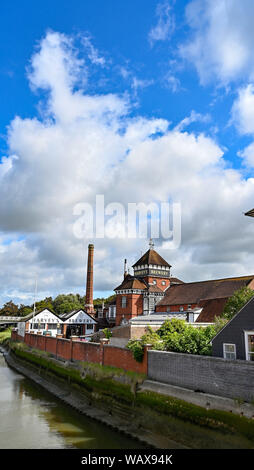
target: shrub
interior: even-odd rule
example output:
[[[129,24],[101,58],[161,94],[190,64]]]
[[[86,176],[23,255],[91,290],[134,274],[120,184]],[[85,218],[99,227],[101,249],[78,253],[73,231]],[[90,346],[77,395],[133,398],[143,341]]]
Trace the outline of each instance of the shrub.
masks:
[[[247,287],[243,287],[235,292],[228,300],[224,308],[223,315],[224,319],[230,320],[254,295],[254,291],[251,289]]]
[[[104,330],[103,328],[103,332],[106,338],[109,339],[112,337],[112,333],[110,329],[109,328],[105,328]]]
[[[144,354],[144,347],[146,344],[150,344],[152,348],[153,349],[160,350],[164,348],[162,339],[160,337],[157,333],[156,331],[155,333],[149,325],[147,328],[147,333],[144,334],[140,339],[141,340],[136,339],[130,340],[127,345],[127,348],[131,350],[133,354],[134,359],[138,362],[142,362]]]

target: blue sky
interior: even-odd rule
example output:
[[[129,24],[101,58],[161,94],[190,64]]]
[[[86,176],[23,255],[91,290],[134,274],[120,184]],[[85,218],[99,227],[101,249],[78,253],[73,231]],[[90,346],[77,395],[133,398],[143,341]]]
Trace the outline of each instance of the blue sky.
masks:
[[[253,234],[252,221],[241,215],[253,206],[254,126],[254,61],[252,57],[254,7],[251,1],[224,0],[106,1],[3,1],[1,5],[0,26],[0,95],[1,104],[0,127],[0,170],[1,186],[0,259],[5,269],[0,300],[31,298],[35,273],[40,273],[42,295],[54,295],[59,292],[82,291],[87,241],[76,240],[72,235],[73,207],[80,201],[94,201],[95,195],[104,193],[108,201],[131,202],[180,201],[182,205],[182,242],[179,249],[160,252],[173,266],[173,274],[187,281],[209,278],[253,273],[251,247]],[[146,247],[145,240],[107,240],[93,240],[97,250],[95,289],[98,295],[110,294],[121,278],[123,257],[129,257],[129,266]]]
[[[230,113],[237,89],[233,87],[230,91],[218,87],[218,82],[204,86],[200,85],[198,74],[192,64],[183,64],[177,55],[177,48],[189,37],[190,29],[185,20],[185,11],[188,1],[167,2],[149,1],[144,0],[123,2],[110,0],[106,2],[99,0],[91,2],[76,0],[71,3],[67,0],[35,2],[25,0],[21,3],[17,1],[2,1],[0,24],[1,52],[0,86],[1,100],[1,111],[0,126],[2,138],[1,149],[5,154],[5,145],[6,127],[15,115],[30,117],[37,113],[38,95],[32,94],[27,79],[26,70],[36,46],[47,30],[59,31],[68,35],[75,35],[77,45],[79,41],[78,36],[86,33],[90,35],[94,45],[107,59],[110,63],[104,73],[100,71],[99,84],[97,71],[93,70],[95,81],[90,83],[90,92],[132,92],[133,76],[143,82],[138,91],[138,106],[133,112],[141,113],[146,116],[153,116],[167,119],[176,124],[183,119],[193,110],[203,115],[208,114],[212,118],[205,123],[194,123],[191,128],[210,133],[215,131],[220,144],[227,148],[227,159],[237,168],[242,162],[236,155],[238,150],[246,145],[248,139],[240,137],[234,127],[229,125]],[[174,18],[174,28],[168,39],[149,43],[149,31],[157,24],[156,8],[160,5],[171,5],[170,15]],[[177,91],[172,90],[167,82],[168,70],[180,82]],[[120,68],[124,68],[130,75],[124,79],[120,73]],[[170,60],[174,63],[169,66]]]

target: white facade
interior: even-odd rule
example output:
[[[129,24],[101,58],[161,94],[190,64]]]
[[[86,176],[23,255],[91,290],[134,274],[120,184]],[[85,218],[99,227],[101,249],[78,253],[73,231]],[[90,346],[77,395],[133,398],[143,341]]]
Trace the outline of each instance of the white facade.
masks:
[[[43,334],[45,332],[51,333],[51,336],[56,336],[57,333],[60,332],[61,326],[63,322],[61,319],[49,310],[48,309],[44,309],[44,310],[36,314],[31,318],[28,321],[29,327],[28,332],[29,332],[33,331],[36,335],[39,331]]]
[[[24,322],[20,322],[20,320],[17,324],[17,331],[18,335],[24,337],[25,335],[25,328],[26,322],[22,321]]]
[[[89,316],[85,311],[81,310],[79,310],[69,318],[65,320],[64,319],[64,323],[69,325],[74,324],[85,324],[86,326],[86,332],[92,334],[94,331],[94,326],[96,323],[96,321]]]
[[[107,316],[110,319],[115,319],[116,317],[116,305],[114,304],[110,305],[109,306],[109,310]]]
[[[76,311],[73,315],[67,314],[63,314],[59,317],[47,309],[42,310],[44,311],[39,312],[33,316],[30,315],[22,321],[19,321],[17,325],[17,331],[18,335],[24,337],[26,332],[32,332],[36,334],[38,333],[42,334],[49,333],[55,337],[59,333],[63,333],[63,325],[66,324],[71,327],[73,325],[74,327],[78,325],[82,326],[85,325],[85,334],[89,336],[94,333],[96,321],[83,310]],[[69,318],[65,318],[69,316]]]

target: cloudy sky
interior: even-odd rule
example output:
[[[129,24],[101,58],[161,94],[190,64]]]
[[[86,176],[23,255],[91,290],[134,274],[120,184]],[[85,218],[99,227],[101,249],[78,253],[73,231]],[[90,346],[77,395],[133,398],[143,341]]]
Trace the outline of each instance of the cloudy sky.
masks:
[[[105,238],[88,237],[76,238],[74,229],[81,203],[95,205],[96,195],[104,195],[106,205],[113,202],[122,204],[126,208],[129,203],[175,202],[181,205],[181,242],[179,247],[166,247],[161,239],[155,240],[155,247],[172,266],[172,274],[186,281],[190,281],[254,273],[253,239],[254,235],[254,220],[242,214],[254,206],[254,54],[254,0],[171,0],[159,2],[154,0],[124,1],[114,0],[86,2],[79,0],[30,1],[2,0],[0,20],[1,51],[0,72],[1,116],[0,122],[0,304],[12,299],[18,303],[32,303],[36,276],[38,280],[38,297],[71,292],[85,293],[87,244],[91,242],[95,244],[95,296],[110,295],[122,278],[124,257],[130,267],[148,247],[147,239],[120,238],[118,230],[110,220]]]

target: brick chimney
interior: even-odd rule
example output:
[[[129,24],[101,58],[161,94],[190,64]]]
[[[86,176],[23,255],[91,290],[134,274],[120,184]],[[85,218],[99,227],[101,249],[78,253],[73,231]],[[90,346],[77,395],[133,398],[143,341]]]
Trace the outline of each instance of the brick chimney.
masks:
[[[86,299],[85,308],[86,312],[90,314],[94,314],[95,312],[93,302],[93,265],[94,245],[89,243],[88,247],[88,251],[87,270],[86,291]]]

